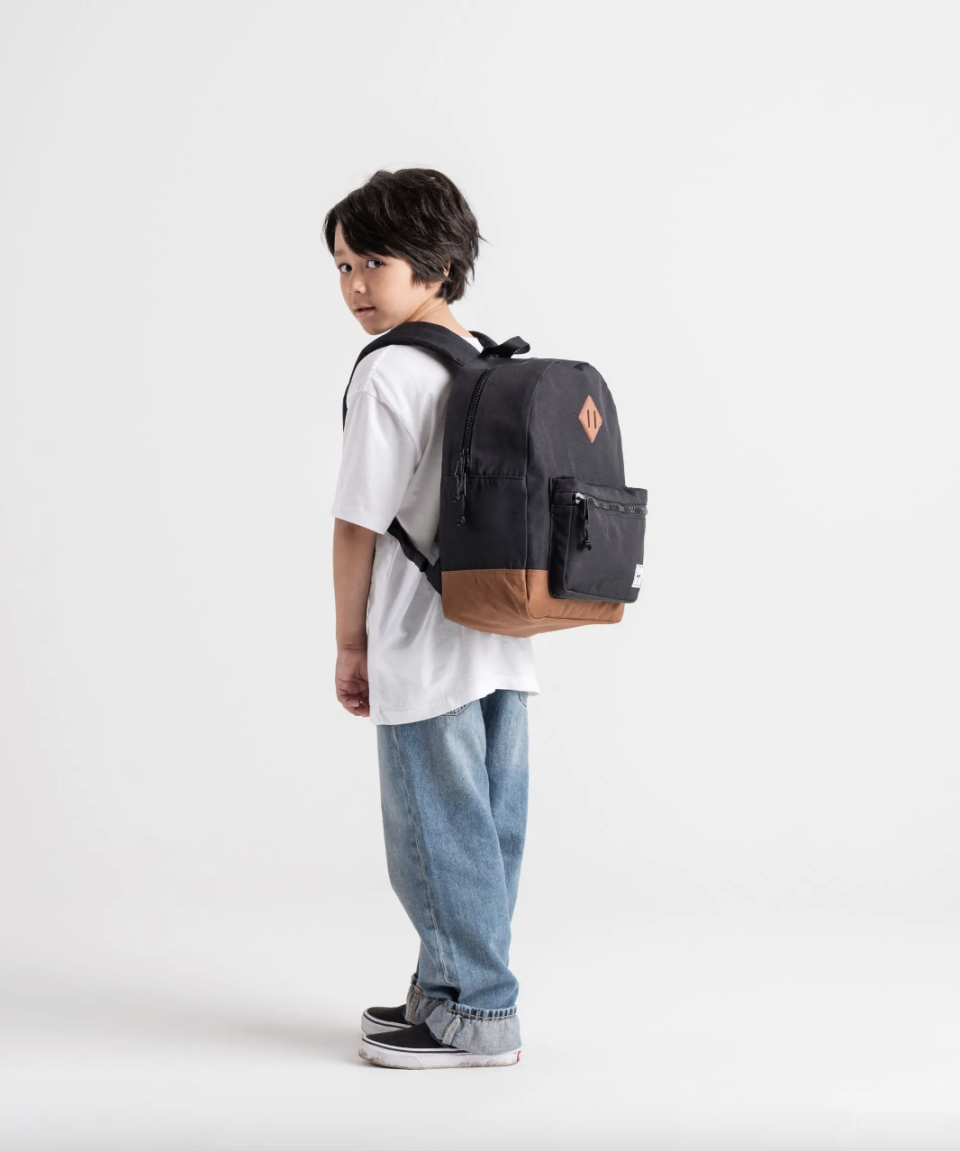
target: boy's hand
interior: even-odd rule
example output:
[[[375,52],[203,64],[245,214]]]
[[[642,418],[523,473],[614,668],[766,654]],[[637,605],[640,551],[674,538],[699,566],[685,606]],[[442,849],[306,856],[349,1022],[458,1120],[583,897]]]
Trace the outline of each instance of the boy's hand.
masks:
[[[370,712],[369,699],[369,687],[367,669],[367,650],[363,649],[338,649],[335,672],[335,685],[338,700],[348,712],[355,715],[369,717]]]
[[[336,604],[336,635],[337,657],[335,675],[335,686],[338,700],[350,714],[366,717],[370,716],[367,658],[367,638],[366,621],[369,592],[377,535],[373,530],[337,517],[334,524],[333,553],[334,585]]]

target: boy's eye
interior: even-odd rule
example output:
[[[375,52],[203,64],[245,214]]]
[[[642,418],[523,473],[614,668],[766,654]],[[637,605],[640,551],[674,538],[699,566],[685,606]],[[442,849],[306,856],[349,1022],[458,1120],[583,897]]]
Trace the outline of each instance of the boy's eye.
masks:
[[[368,264],[373,263],[384,267],[384,262],[376,258],[369,258],[367,261]],[[349,265],[345,263],[338,265],[338,270],[342,270],[345,268],[349,268]]]

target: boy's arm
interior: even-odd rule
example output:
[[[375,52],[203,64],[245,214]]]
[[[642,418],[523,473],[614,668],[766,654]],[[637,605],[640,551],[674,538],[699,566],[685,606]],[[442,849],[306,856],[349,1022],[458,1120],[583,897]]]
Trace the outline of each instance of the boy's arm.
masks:
[[[335,517],[333,543],[333,565],[336,618],[337,659],[335,673],[335,683],[338,701],[352,714],[368,717],[370,713],[368,684],[366,615],[376,537],[376,532],[345,520]]]
[[[334,575],[336,606],[337,665],[335,675],[338,700],[351,714],[370,716],[367,658],[366,613],[377,533],[386,533],[397,513],[420,458],[420,450],[410,431],[390,406],[369,391],[360,391],[349,404],[343,435],[341,465],[332,512],[335,518],[334,539]],[[370,375],[370,383],[377,381],[374,373]]]

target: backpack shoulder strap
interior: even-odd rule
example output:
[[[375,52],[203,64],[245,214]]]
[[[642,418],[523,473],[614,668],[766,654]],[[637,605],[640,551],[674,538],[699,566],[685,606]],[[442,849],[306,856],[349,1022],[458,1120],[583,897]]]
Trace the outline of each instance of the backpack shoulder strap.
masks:
[[[434,563],[430,563],[426,556],[421,553],[400,523],[399,519],[395,517],[387,530],[397,541],[404,555],[417,566],[437,593],[442,595],[441,561],[439,557]]]
[[[467,340],[442,325],[420,321],[415,321],[399,325],[368,343],[361,351],[354,365],[342,400],[342,422],[345,427],[347,412],[347,395],[355,369],[364,357],[382,347],[398,344],[416,346],[435,352],[460,366],[482,355]],[[421,570],[438,594],[442,594],[440,559],[431,564],[417,548],[396,517],[386,530],[396,538],[405,556]],[[486,349],[497,347],[496,342],[482,332],[470,331]]]
[[[362,359],[380,348],[396,344],[415,346],[433,351],[460,366],[482,355],[467,340],[442,325],[421,321],[403,323],[377,337],[362,349],[355,363],[343,397],[342,408],[342,421],[345,426],[347,410],[347,395],[354,372]],[[486,349],[498,346],[488,335],[470,330]]]

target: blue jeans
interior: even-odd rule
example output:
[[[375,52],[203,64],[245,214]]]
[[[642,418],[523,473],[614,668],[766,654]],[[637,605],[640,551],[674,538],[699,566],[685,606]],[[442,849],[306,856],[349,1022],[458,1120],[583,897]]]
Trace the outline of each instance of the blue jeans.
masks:
[[[528,771],[528,717],[526,692],[499,689],[452,712],[421,721],[377,727],[381,801],[388,872],[391,885],[420,936],[419,956],[405,1002],[408,1023],[426,1022],[434,1038],[472,1053],[495,1054],[521,1047],[516,1004],[519,983],[508,966],[512,916],[516,902],[527,821]]]

